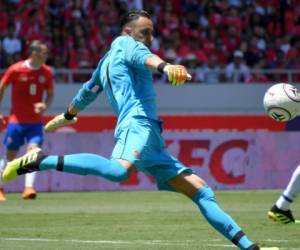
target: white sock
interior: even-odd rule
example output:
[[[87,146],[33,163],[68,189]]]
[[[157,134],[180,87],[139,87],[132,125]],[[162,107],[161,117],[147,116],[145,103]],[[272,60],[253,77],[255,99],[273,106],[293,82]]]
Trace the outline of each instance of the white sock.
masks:
[[[3,170],[4,172],[4,168],[6,164],[6,160],[4,159],[0,159],[0,171],[1,177],[2,175]],[[0,189],[3,189],[2,177],[1,178],[0,176]]]
[[[276,202],[276,206],[280,209],[285,211],[289,210],[290,205],[292,202],[286,200],[284,196],[283,197],[282,194]]]
[[[29,173],[25,175],[25,187],[34,187],[36,176],[37,172],[31,172],[33,173]]]
[[[286,188],[283,193],[279,198],[276,203],[276,206],[280,209],[285,210],[289,210],[290,205],[300,192],[300,164],[294,171],[290,180]]]

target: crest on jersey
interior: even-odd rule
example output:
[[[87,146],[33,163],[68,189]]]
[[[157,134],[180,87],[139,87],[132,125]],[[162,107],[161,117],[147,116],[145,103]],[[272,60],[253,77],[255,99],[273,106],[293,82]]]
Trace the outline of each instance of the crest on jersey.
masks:
[[[40,83],[44,83],[46,80],[45,76],[41,75],[38,77],[38,82]]]

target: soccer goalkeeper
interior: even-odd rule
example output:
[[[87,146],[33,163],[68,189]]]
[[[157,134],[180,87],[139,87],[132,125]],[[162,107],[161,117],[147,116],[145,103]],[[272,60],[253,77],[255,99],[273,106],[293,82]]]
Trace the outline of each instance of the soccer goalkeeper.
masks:
[[[24,173],[51,169],[81,175],[93,175],[100,176],[112,181],[118,182],[127,180],[133,171],[140,170],[152,176],[156,181],[159,189],[164,190],[176,191],[182,193],[191,199],[199,208],[202,214],[215,229],[240,249],[256,250],[263,249],[279,249],[277,248],[262,248],[250,241],[242,230],[233,219],[220,208],[216,200],[214,193],[204,180],[164,150],[164,142],[161,135],[162,129],[162,124],[156,112],[156,104],[151,71],[157,71],[167,75],[169,81],[174,85],[181,85],[190,78],[184,66],[167,64],[160,58],[149,51],[153,37],[153,25],[150,15],[144,11],[131,11],[125,15],[121,22],[122,34],[113,41],[110,49],[100,61],[90,80],[83,85],[69,106],[65,114],[58,115],[45,126],[45,131],[52,131],[61,126],[76,122],[76,115],[96,98],[100,92],[104,91],[108,98],[114,111],[118,117],[118,121],[115,132],[116,143],[110,159],[94,154],[77,154],[61,156],[49,155],[44,155],[39,151],[28,154],[8,164],[2,176],[4,181],[9,181]]]

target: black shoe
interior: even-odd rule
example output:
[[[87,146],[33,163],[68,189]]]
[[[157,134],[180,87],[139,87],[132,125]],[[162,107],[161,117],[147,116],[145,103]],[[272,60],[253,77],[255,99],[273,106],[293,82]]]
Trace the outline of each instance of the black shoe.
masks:
[[[247,247],[247,250],[279,250],[279,248],[277,247],[260,247],[256,244],[251,245],[248,249]]]
[[[247,250],[260,250],[259,246],[256,244],[251,245],[248,249],[247,247]]]
[[[291,223],[295,223],[295,220],[292,214],[291,210],[289,210],[285,211],[278,208],[277,207],[275,204],[270,210],[268,213],[268,217],[273,220],[277,222],[279,222],[285,224]]]
[[[23,156],[12,161],[8,162],[2,174],[2,178],[3,182],[7,182],[12,180],[21,175],[39,170],[39,164],[44,157],[45,157],[42,152],[41,149],[36,149],[29,152]]]

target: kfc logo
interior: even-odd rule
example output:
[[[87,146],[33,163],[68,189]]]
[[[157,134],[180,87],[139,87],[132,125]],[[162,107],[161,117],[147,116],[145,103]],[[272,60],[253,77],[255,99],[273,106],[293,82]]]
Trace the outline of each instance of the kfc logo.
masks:
[[[227,166],[224,160],[227,154],[234,154],[230,151],[237,151],[238,157],[241,158],[246,158],[249,144],[248,140],[242,139],[235,139],[225,140],[213,148],[211,139],[180,139],[176,141],[174,140],[167,140],[166,143],[169,146],[174,143],[177,144],[179,151],[177,157],[186,167],[201,168],[208,168],[210,175],[214,178],[217,183],[230,185],[243,184],[245,181],[245,174],[240,171],[244,168],[239,168],[239,171],[234,172],[234,170],[229,168],[231,166]],[[125,186],[132,185],[139,185],[139,180],[137,175],[133,175],[128,181],[121,183]],[[198,150],[203,152],[203,154],[197,154]],[[234,162],[234,159],[230,160]],[[152,182],[154,180],[150,179]]]

